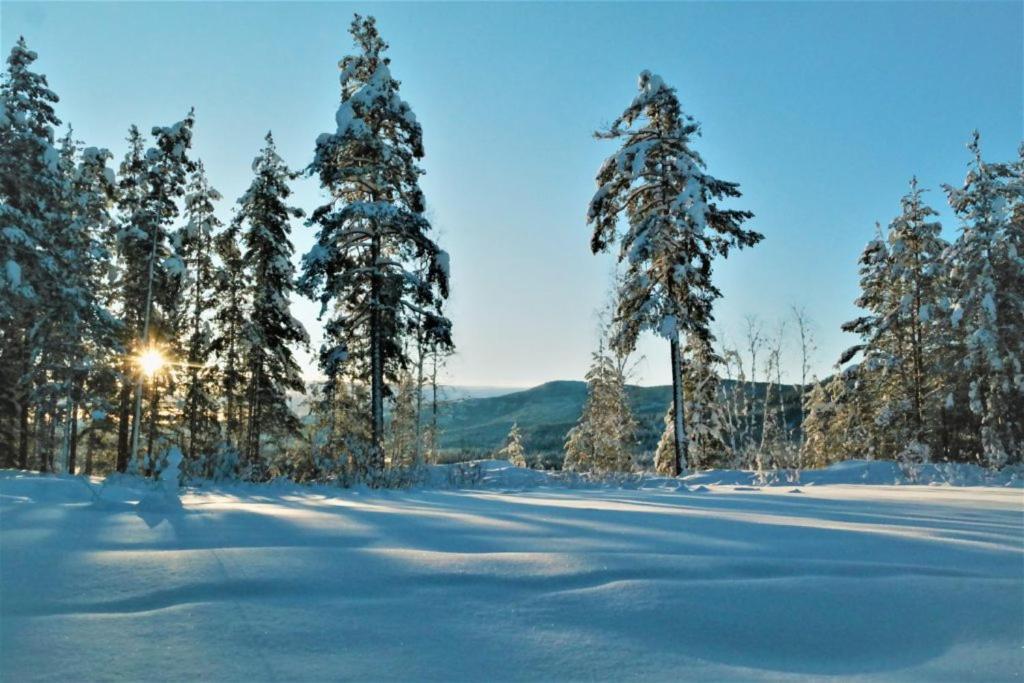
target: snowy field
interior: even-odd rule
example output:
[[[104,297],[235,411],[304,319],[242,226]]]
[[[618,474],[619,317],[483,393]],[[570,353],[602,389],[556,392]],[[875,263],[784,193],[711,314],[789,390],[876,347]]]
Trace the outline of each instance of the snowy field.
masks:
[[[183,509],[137,504],[147,491],[139,480],[101,482],[0,472],[0,679],[7,681],[169,680],[254,681],[331,680],[825,680],[1016,680],[1024,676],[1024,492],[1017,486],[894,486],[833,483],[756,489],[704,474],[694,491],[657,481],[629,488],[583,489],[495,480],[476,490],[359,491],[279,485],[190,489],[182,495]]]

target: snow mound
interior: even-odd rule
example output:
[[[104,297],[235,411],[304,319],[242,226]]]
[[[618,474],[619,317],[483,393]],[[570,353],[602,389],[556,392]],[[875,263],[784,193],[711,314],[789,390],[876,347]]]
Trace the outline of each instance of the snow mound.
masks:
[[[909,680],[1006,681],[1024,677],[1024,520],[1019,490],[993,487],[800,485],[804,495],[786,495],[792,487],[767,486],[748,494],[739,486],[702,484],[678,492],[679,480],[622,479],[631,490],[485,461],[458,470],[489,489],[356,490],[281,482],[182,489],[177,510],[143,509],[162,488],[136,476],[96,480],[0,471],[0,653],[0,679],[15,681],[143,680],[152,681],[430,680],[875,681]],[[875,466],[845,468],[861,481]],[[96,498],[123,503],[108,508],[88,504]],[[514,493],[498,490],[514,483],[528,488]],[[54,642],[75,656],[54,656]],[[596,487],[574,491],[565,482]]]

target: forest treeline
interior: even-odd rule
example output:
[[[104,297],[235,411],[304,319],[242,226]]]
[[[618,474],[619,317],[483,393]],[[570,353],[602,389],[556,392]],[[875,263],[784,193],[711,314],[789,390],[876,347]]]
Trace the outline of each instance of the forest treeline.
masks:
[[[422,129],[400,89],[373,17],[355,16],[350,31],[357,50],[339,61],[341,89],[334,131],[315,138],[312,161],[303,170],[290,169],[278,155],[270,132],[252,165],[252,179],[227,225],[216,217],[220,197],[191,146],[195,115],[145,133],[131,125],[125,157],[77,141],[70,127],[58,138],[57,96],[32,66],[37,57],[20,38],[8,56],[0,96],[0,465],[49,471],[156,473],[169,450],[180,451],[188,477],[402,482],[414,468],[437,457],[438,372],[455,347],[444,306],[449,294],[449,257],[432,236],[421,185]],[[843,327],[861,340],[839,359],[835,374],[820,380],[809,375],[810,324],[802,310],[793,309],[801,347],[800,425],[788,419],[781,367],[782,335],[768,336],[751,320],[745,348],[727,348],[711,334],[714,302],[721,296],[712,279],[714,262],[764,239],[745,225],[754,215],[728,206],[741,198],[739,184],[712,177],[692,144],[700,128],[662,78],[644,71],[634,100],[598,138],[620,145],[597,171],[597,190],[587,210],[592,252],[617,251],[619,266],[612,306],[587,378],[588,394],[578,423],[567,436],[564,467],[589,472],[628,471],[645,462],[625,392],[628,359],[641,333],[652,332],[668,340],[674,389],[652,465],[673,476],[695,467],[801,468],[857,457],[976,461],[994,467],[1021,462],[1024,445],[1024,160],[986,162],[975,134],[966,180],[943,189],[960,223],[956,239],[948,243],[914,180],[895,220],[871,240],[860,258],[863,315]],[[289,307],[295,295],[318,300],[325,325],[317,360],[325,381],[307,387],[294,353],[311,342]],[[290,205],[290,185],[301,173],[318,180],[327,200],[310,211]],[[296,264],[291,234],[295,221],[316,232],[315,244]],[[530,460],[515,426],[501,452],[523,465]],[[308,412],[299,416],[292,397],[306,391]],[[768,384],[760,395],[743,388],[752,380]]]

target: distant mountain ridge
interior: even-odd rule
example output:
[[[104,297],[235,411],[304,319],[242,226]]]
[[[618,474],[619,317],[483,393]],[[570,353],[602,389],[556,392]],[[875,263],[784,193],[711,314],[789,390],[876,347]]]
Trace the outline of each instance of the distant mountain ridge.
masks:
[[[496,396],[450,400],[441,403],[439,414],[439,446],[444,451],[463,451],[481,454],[490,452],[500,447],[513,423],[517,423],[522,431],[524,446],[529,453],[559,453],[563,448],[566,435],[579,418],[586,398],[586,382],[561,380],[548,382],[532,388]],[[668,385],[646,387],[627,385],[627,395],[637,421],[640,450],[650,451],[655,448],[663,427],[663,418],[671,399],[672,386]],[[798,426],[799,418],[798,387],[785,385],[783,391],[787,422],[792,427]],[[756,397],[763,397],[767,385],[763,383],[745,384],[752,387]],[[724,386],[731,388],[735,383],[723,379]]]

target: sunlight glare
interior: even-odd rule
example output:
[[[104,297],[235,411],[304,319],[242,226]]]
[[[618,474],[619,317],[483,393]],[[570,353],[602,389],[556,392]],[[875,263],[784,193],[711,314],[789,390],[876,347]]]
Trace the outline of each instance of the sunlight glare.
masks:
[[[166,364],[166,360],[158,349],[154,347],[146,348],[138,357],[137,361],[140,368],[147,377],[152,377],[160,371]]]

